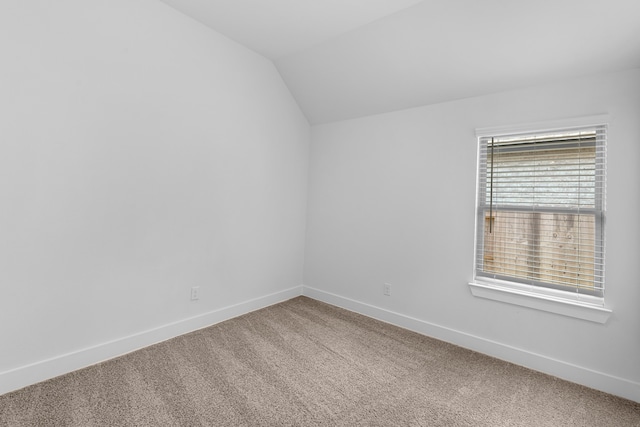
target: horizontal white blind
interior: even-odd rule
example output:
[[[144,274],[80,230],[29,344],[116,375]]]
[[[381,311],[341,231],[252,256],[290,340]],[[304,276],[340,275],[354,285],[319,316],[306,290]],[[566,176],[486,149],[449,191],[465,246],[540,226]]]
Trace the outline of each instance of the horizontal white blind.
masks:
[[[604,249],[603,229],[605,154],[606,127],[604,125],[565,131],[480,138],[480,154],[476,260],[476,275],[597,295],[602,296],[604,285]]]

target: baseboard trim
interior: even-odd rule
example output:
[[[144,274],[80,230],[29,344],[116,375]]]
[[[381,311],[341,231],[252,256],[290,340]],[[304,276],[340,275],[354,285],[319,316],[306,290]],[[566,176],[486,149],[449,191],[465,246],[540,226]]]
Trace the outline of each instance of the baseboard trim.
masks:
[[[187,333],[287,300],[302,295],[302,286],[297,286],[292,288],[234,304],[189,318],[130,335],[122,338],[72,352],[0,373],[0,395],[102,362]]]
[[[333,305],[428,336],[509,362],[611,394],[640,403],[640,383],[621,378],[535,353],[442,326],[355,300],[307,286],[303,286],[302,294],[310,298]]]

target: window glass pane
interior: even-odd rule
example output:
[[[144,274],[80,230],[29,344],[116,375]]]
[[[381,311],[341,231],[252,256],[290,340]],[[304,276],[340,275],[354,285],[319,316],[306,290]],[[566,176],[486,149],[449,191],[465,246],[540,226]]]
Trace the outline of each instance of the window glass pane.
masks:
[[[579,208],[595,208],[595,147],[587,147],[554,151],[542,150],[534,152],[501,152],[494,154],[493,163],[489,158],[487,167],[490,171],[487,184],[489,198],[493,188],[493,203],[497,206],[519,205],[532,206]],[[487,198],[486,203],[491,201]],[[493,187],[491,182],[493,176]]]
[[[486,210],[484,226],[483,272],[498,277],[508,276],[528,283],[532,281],[574,288],[594,289],[594,280],[597,273],[594,263],[595,247],[595,215],[542,213],[505,211],[494,211],[491,216]]]

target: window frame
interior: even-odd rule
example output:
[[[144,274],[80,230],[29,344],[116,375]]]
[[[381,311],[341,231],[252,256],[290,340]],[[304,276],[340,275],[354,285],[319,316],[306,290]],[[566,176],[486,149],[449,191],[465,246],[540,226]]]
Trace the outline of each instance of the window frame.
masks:
[[[489,277],[477,274],[477,259],[479,228],[484,229],[484,215],[480,214],[480,198],[482,187],[487,185],[480,181],[481,156],[480,138],[495,137],[517,134],[544,133],[557,131],[564,132],[577,128],[604,126],[609,125],[609,115],[597,115],[554,121],[476,129],[476,138],[477,155],[475,216],[474,244],[473,279],[469,284],[471,292],[474,296],[522,306],[572,317],[601,323],[605,323],[612,313],[612,309],[605,307],[604,294],[591,295],[564,290]],[[596,251],[600,252],[604,265],[604,231],[606,216],[604,216],[606,192],[603,186],[601,195],[602,209],[596,213]],[[597,221],[602,214],[602,221]],[[606,164],[602,167],[606,172]]]

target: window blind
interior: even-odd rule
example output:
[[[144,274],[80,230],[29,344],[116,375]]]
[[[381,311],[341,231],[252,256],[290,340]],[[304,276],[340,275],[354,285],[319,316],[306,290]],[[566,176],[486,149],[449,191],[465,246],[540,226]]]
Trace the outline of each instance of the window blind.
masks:
[[[562,131],[483,137],[479,138],[479,180],[477,218],[476,276],[492,278],[601,296],[604,290],[604,205],[606,125]]]

